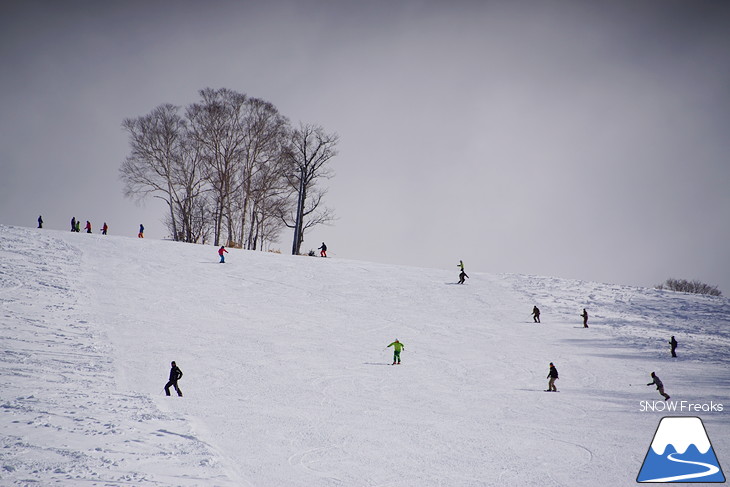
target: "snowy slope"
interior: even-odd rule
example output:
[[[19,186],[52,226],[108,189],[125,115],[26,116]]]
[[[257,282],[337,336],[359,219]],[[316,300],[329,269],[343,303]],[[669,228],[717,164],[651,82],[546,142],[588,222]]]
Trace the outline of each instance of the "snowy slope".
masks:
[[[464,286],[456,285],[458,254],[452,271],[391,266],[363,262],[290,256],[231,249],[225,265],[219,265],[214,247],[0,226],[0,485],[199,486],[572,486],[633,485],[661,416],[694,415],[702,417],[721,465],[730,466],[730,300],[556,278],[482,273],[466,264],[470,278]],[[660,376],[675,404],[724,404],[724,411],[645,412],[645,404],[662,399],[649,383],[652,370]],[[170,361],[175,359],[185,374],[180,382],[185,398],[163,396]],[[558,394],[543,392],[550,361],[559,368]],[[384,348],[397,337],[405,344],[402,366],[389,366],[393,350]],[[670,359],[667,341],[674,334],[680,343],[677,359]],[[531,323],[532,305],[542,308],[542,324]],[[589,328],[584,330],[579,314],[585,306],[590,314]]]

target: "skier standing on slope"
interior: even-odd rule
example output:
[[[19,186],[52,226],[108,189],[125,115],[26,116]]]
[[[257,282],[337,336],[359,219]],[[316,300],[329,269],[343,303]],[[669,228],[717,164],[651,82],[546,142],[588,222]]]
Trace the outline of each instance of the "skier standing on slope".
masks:
[[[107,235],[108,227],[107,223],[105,221],[102,228],[102,235]]]
[[[584,328],[588,328],[588,323],[587,325],[588,319],[588,314],[585,308],[584,307],[583,312],[580,316],[583,318],[583,324]]]
[[[534,322],[536,323],[540,323],[540,311],[538,307],[536,306],[533,307],[532,315],[534,318]]]
[[[221,246],[219,250],[218,249],[218,253],[220,257],[220,263],[225,263],[225,260],[224,253],[228,253],[224,246]]]
[[[322,246],[317,249],[320,250],[321,250],[320,255],[322,257],[327,257],[326,250],[327,252],[327,247],[325,243],[323,242],[322,241]]]
[[[43,228],[43,223],[42,216],[39,216],[38,219],[38,228],[41,229]]]
[[[466,272],[462,269],[459,275],[459,284],[464,284],[465,280],[465,278],[469,278],[469,276],[465,273]]]
[[[557,369],[551,361],[548,367],[550,367],[549,372],[546,378],[549,378],[548,389],[546,392],[558,392],[555,385],[555,381],[559,378]]]
[[[92,233],[92,229],[90,221],[87,221],[85,227],[86,233]]]
[[[76,221],[75,217],[72,217],[71,222],[71,231],[74,232],[76,231]]]
[[[177,382],[183,375],[182,371],[178,368],[175,361],[171,361],[171,368],[168,383],[164,387],[167,396],[170,396],[170,387],[173,386],[179,397],[183,396],[182,392],[178,386]]]
[[[387,346],[388,347],[394,346],[394,356],[392,365],[399,364],[400,364],[401,361],[400,356],[401,350],[404,349],[404,345],[397,339],[396,340]]]
[[[653,372],[650,374],[653,379],[653,381],[647,384],[647,386],[656,385],[656,388],[659,392],[664,398],[665,402],[666,401],[671,397],[669,395],[664,392],[664,387],[662,382],[658,376],[656,376],[655,372]]]
[[[139,228],[138,237],[139,238],[144,238],[144,228],[143,224],[140,224]]]
[[[672,357],[677,357],[676,353],[676,349],[678,345],[678,343],[675,338],[676,337],[672,336],[670,342],[671,351]]]

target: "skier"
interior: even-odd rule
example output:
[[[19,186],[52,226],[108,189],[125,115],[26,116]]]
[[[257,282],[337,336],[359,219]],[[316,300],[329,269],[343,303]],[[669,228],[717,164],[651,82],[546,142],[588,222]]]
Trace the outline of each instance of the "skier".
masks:
[[[400,355],[401,351],[405,348],[403,344],[397,339],[396,340],[387,346],[388,347],[394,346],[394,356],[392,365],[400,364],[401,360],[400,359]]]
[[[585,308],[584,307],[583,312],[580,316],[583,318],[583,324],[584,328],[588,328],[588,323],[587,325],[588,319],[588,314]]]
[[[534,322],[536,323],[540,323],[540,311],[538,307],[536,306],[533,307],[532,315],[534,318]]]
[[[107,223],[105,221],[102,228],[102,235],[107,235],[108,227]]]
[[[224,246],[221,246],[219,250],[218,249],[218,253],[220,257],[220,263],[225,263],[225,260],[224,253],[228,253]]]
[[[38,228],[40,229],[44,228],[42,227],[43,223],[42,216],[39,216],[38,219]]]
[[[459,275],[459,284],[464,284],[465,280],[465,278],[469,278],[469,276],[465,273],[463,269],[462,269]]]
[[[651,372],[651,376],[654,380],[646,385],[648,386],[655,385],[661,396],[662,395],[663,396],[665,401],[670,400],[670,396],[664,392],[664,387],[662,382],[658,376],[656,376],[655,372]]]
[[[138,238],[144,238],[144,234],[143,236],[144,231],[144,227],[141,223],[139,227]]]
[[[672,357],[677,357],[676,352],[676,350],[678,343],[675,338],[676,337],[672,336],[670,342],[671,351]]]
[[[327,249],[326,243],[322,242],[322,246],[317,249],[320,250],[321,250],[320,255],[322,257],[327,257],[326,253]]]
[[[172,386],[180,397],[183,396],[182,392],[178,386],[177,382],[183,375],[182,371],[176,365],[175,361],[171,361],[171,368],[168,383],[164,387],[167,396],[171,396],[169,388]]]
[[[76,221],[75,217],[72,217],[71,222],[71,231],[74,232],[76,231]]]
[[[86,221],[86,225],[85,227],[86,233],[92,233],[91,224],[89,221]]]
[[[548,382],[548,389],[544,392],[558,392],[558,390],[555,386],[555,381],[558,380],[558,368],[557,370],[551,361],[550,363],[550,370],[547,375],[546,379],[551,379]]]

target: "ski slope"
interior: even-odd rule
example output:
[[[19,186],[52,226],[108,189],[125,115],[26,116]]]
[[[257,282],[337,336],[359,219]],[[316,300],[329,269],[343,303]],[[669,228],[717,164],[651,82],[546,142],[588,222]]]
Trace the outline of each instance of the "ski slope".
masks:
[[[666,415],[701,416],[721,465],[730,466],[730,301],[726,299],[547,277],[491,274],[465,265],[470,278],[465,285],[456,285],[458,254],[450,271],[229,249],[222,266],[214,247],[153,240],[0,226],[0,485],[195,486],[611,486],[633,485],[658,423]],[[675,403],[724,404],[724,411],[642,411],[642,401],[662,401],[655,388],[646,386],[655,370]],[[163,396],[171,359],[182,369],[183,398]],[[544,393],[550,361],[559,369],[558,393]],[[401,366],[391,366],[392,350],[385,347],[396,338],[405,344]],[[667,342],[672,334],[679,342],[677,359],[671,359]],[[532,305],[541,308],[541,325],[531,322]],[[582,328],[581,309],[588,309],[590,329]]]

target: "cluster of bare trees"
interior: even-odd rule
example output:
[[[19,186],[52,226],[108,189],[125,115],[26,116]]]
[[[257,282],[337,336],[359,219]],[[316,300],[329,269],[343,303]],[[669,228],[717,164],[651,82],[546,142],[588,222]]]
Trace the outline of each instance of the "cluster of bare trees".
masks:
[[[715,286],[706,284],[696,280],[689,281],[684,279],[680,279],[669,278],[665,282],[660,284],[655,287],[657,289],[663,289],[680,292],[700,294],[704,294],[712,296],[721,296],[722,294],[720,290]]]
[[[332,212],[322,204],[326,190],[319,185],[320,180],[333,177],[328,163],[337,153],[338,135],[325,133],[322,127],[304,124],[296,128],[269,102],[227,89],[206,89],[200,91],[200,101],[185,108],[167,104],[159,106],[146,115],[123,121],[123,127],[129,135],[131,151],[119,169],[126,197],[141,199],[151,196],[164,200],[168,209],[165,222],[174,239],[188,242],[236,244],[248,249],[263,249],[277,240],[282,230],[287,227],[294,229],[292,253],[298,254],[306,229],[333,220]]]

